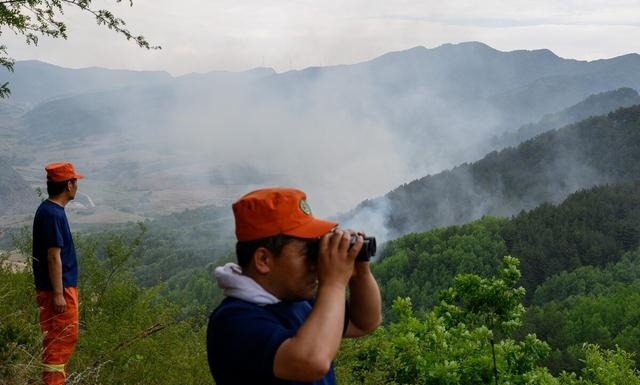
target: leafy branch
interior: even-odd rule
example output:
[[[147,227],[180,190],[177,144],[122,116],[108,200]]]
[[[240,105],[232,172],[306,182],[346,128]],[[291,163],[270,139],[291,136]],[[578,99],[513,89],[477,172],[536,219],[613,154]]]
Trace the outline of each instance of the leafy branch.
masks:
[[[106,9],[98,9],[91,7],[92,0],[0,0],[0,37],[4,29],[10,30],[17,35],[24,35],[27,44],[37,45],[39,36],[44,36],[67,39],[67,26],[60,18],[64,13],[66,7],[75,7],[94,16],[98,25],[104,26],[122,35],[128,40],[133,40],[139,47],[147,49],[161,49],[160,46],[150,44],[142,35],[135,35],[127,27],[125,21]],[[14,60],[7,56],[6,45],[0,45],[0,66],[4,67],[9,71],[13,71]],[[4,98],[10,95],[10,90],[6,81],[4,84],[0,84],[0,98]],[[129,6],[133,6],[133,0],[128,0]],[[115,0],[116,3],[120,3],[124,0]]]

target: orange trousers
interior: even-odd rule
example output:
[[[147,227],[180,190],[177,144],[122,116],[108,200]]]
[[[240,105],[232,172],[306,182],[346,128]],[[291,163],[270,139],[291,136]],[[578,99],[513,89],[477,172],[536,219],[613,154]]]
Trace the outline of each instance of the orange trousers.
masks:
[[[40,314],[39,321],[41,330],[43,334],[43,352],[42,356],[43,372],[43,382],[47,385],[64,385],[66,377],[66,365],[74,351],[78,337],[79,324],[78,307],[78,295],[77,288],[73,287],[64,288],[64,296],[66,303],[66,310],[62,313],[56,313],[54,310],[52,291],[37,291],[37,302],[40,309]]]

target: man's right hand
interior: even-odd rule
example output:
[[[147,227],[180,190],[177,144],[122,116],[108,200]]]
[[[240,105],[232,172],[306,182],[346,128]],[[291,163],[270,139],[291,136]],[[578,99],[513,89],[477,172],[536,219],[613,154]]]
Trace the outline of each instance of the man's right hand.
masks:
[[[346,287],[353,273],[355,263],[355,259],[363,244],[363,240],[362,236],[358,236],[356,243],[351,247],[350,243],[352,236],[357,233],[349,230],[337,229],[323,236],[320,241],[317,267],[319,284],[338,284]]]
[[[54,294],[53,301],[54,307],[53,307],[55,312],[59,314],[65,312],[66,308],[66,302],[62,293],[58,293],[60,294]]]

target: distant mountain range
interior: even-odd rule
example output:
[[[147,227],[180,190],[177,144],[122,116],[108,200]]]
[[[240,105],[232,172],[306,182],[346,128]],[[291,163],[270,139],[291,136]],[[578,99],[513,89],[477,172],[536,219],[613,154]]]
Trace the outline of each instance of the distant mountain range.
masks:
[[[132,86],[141,86],[169,82],[174,80],[168,72],[116,70],[97,68],[91,68],[73,69],[61,67],[36,60],[16,61],[13,72],[3,71],[0,76],[3,82],[9,82],[11,93],[9,102],[36,105],[54,99],[66,98],[75,95],[121,88]]]
[[[432,49],[421,47],[389,53],[366,62],[277,73],[265,67],[239,73],[215,72],[174,77],[165,72],[121,71],[102,69],[66,69],[39,62],[17,62],[14,73],[0,73],[0,81],[9,81],[13,97],[0,103],[0,117],[10,113],[11,131],[19,145],[12,149],[19,154],[69,154],[80,164],[89,164],[94,178],[118,186],[131,186],[144,194],[172,181],[205,189],[228,184],[231,179],[236,185],[292,185],[302,187],[314,198],[316,211],[345,211],[365,199],[378,196],[406,182],[480,159],[487,154],[549,129],[635,102],[634,89],[640,89],[640,55],[634,54],[589,62],[561,58],[546,50],[501,52],[479,42],[443,45]],[[588,98],[622,88],[627,91],[597,97],[611,100],[591,112]],[[224,169],[249,170],[239,175],[228,176]],[[585,102],[578,113],[564,110]],[[8,154],[4,159],[19,159],[16,154]],[[45,143],[50,153],[39,152]],[[116,173],[120,164],[128,171]],[[0,118],[0,132],[7,127]]]
[[[287,132],[304,129],[303,124],[325,129],[336,120],[331,116],[346,115],[348,119],[344,124],[363,125],[382,125],[390,134],[400,150],[411,155],[422,170],[438,171],[462,162],[475,160],[491,149],[486,139],[509,131],[576,104],[590,95],[623,87],[640,88],[640,55],[634,54],[591,62],[563,59],[546,50],[501,52],[481,43],[471,42],[428,49],[421,47],[387,54],[367,62],[350,65],[310,68],[278,74],[269,69],[258,69],[241,73],[219,72],[172,77],[165,72],[117,71],[93,68],[76,70],[66,69],[37,62],[18,62],[14,73],[8,77],[16,101],[42,104],[26,115],[23,123],[30,133],[54,131],[59,139],[83,133],[141,130],[171,131],[188,126],[192,132],[197,125],[214,135],[224,135],[225,126],[254,126],[260,121],[267,129],[278,122],[288,124]],[[309,124],[309,117],[318,121],[318,112],[328,123]]]

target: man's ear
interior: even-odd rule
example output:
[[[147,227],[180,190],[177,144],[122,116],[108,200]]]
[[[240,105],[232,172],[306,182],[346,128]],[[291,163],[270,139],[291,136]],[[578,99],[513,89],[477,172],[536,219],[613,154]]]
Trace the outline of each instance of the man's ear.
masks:
[[[270,263],[273,256],[269,250],[264,247],[258,247],[253,254],[253,260],[256,271],[262,274],[267,274],[270,270]]]

